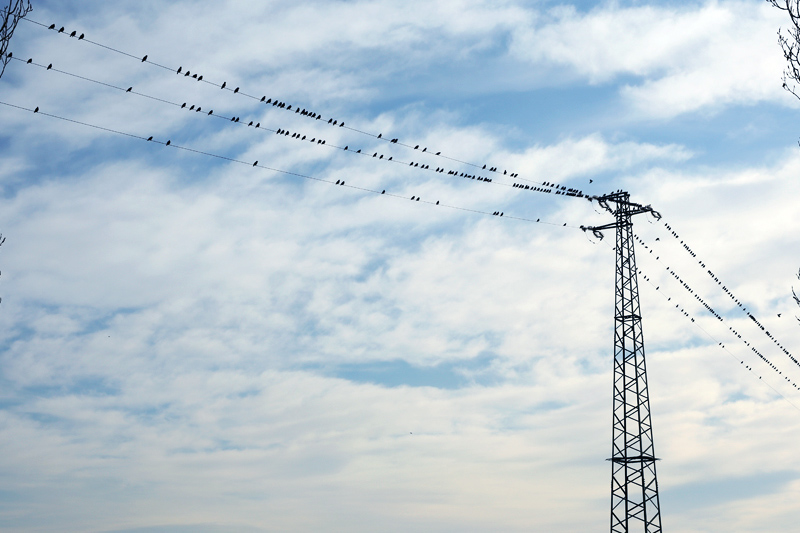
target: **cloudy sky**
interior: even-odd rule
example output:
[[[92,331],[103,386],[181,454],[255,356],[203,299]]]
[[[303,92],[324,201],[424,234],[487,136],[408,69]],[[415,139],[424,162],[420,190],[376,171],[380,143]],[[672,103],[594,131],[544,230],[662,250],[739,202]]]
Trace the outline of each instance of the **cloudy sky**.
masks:
[[[775,32],[788,21],[764,1],[555,3],[518,0],[76,1],[39,0],[10,43],[13,57],[0,81],[0,230],[7,239],[0,250],[0,530],[27,532],[442,532],[607,532],[609,520],[614,287],[613,234],[601,242],[577,228],[612,221],[594,202],[521,188],[553,183],[594,195],[623,189],[664,216],[635,218],[644,328],[664,530],[687,532],[794,531],[799,517],[800,368],[781,349],[800,359],[800,327],[791,291],[800,262],[799,102],[781,88],[783,61]],[[767,337],[722,289],[723,285],[771,334]],[[722,317],[716,320],[695,295]]]

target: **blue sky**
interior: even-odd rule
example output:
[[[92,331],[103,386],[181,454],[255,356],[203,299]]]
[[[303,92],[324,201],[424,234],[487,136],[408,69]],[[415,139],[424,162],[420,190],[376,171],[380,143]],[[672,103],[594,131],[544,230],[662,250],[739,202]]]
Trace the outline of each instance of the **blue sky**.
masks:
[[[582,532],[607,530],[609,510],[614,257],[609,238],[599,244],[576,228],[610,221],[586,200],[518,190],[501,170],[519,174],[523,185],[553,182],[594,195],[621,189],[661,212],[664,220],[636,219],[640,283],[664,529],[671,531],[793,531],[800,516],[800,470],[796,458],[800,421],[799,369],[705,273],[710,268],[789,353],[800,354],[791,286],[797,286],[799,203],[798,102],[780,88],[783,59],[775,33],[787,21],[765,2],[581,2],[371,0],[330,2],[35,2],[30,18],[134,55],[134,59],[22,21],[9,49],[14,54],[0,87],[0,113],[0,230],[7,239],[0,249],[0,529],[11,531],[173,532],[281,531]],[[153,62],[318,112],[326,119],[315,121],[154,66]],[[482,175],[466,163],[500,167],[491,184],[395,164],[396,160]],[[719,322],[670,274],[672,270],[724,318]],[[48,114],[156,140],[149,142],[53,118]],[[264,128],[326,139],[324,145],[273,134]],[[767,368],[743,341],[760,350],[782,373]],[[240,160],[243,164],[181,150],[175,145]],[[204,108],[192,112],[141,95]],[[69,76],[66,72],[124,88],[133,94]],[[207,115],[241,116],[239,125]],[[707,269],[685,252],[685,240]]]

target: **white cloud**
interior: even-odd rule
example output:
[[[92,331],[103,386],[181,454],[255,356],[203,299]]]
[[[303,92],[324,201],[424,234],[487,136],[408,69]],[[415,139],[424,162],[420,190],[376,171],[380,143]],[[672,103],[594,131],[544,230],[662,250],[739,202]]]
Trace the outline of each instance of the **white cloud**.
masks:
[[[295,531],[575,531],[607,524],[614,255],[607,243],[592,245],[573,225],[608,222],[585,201],[518,192],[497,174],[494,185],[417,170],[201,117],[19,69],[3,99],[39,103],[62,114],[242,159],[245,165],[224,162],[3,109],[4,145],[2,229],[8,240],[2,247],[0,463],[2,526],[21,531],[169,529]],[[105,54],[78,56],[50,34],[32,34],[23,46],[88,73],[128,82],[154,95],[191,101],[371,152],[474,172],[475,168],[428,155],[433,150],[463,161],[501,165],[529,180],[555,181],[596,192],[624,187],[659,210],[788,346],[798,337],[788,285],[794,283],[797,157],[781,154],[772,166],[745,163],[712,170],[692,162],[704,143],[678,143],[615,125],[564,131],[552,142],[530,140],[547,117],[523,132],[493,125],[492,116],[473,119],[460,107],[429,113],[425,92],[396,108],[368,101],[401,79],[383,75],[420,71],[433,86],[443,74],[426,69],[497,52],[499,36],[534,24],[558,45],[533,60],[578,66],[573,47],[589,46],[594,60],[580,75],[602,84],[631,73],[653,83],[702,67],[684,49],[712,50],[708,24],[744,40],[752,28],[738,19],[751,8],[730,4],[681,9],[599,7],[583,16],[568,8],[545,16],[517,3],[414,3],[212,4],[173,3],[157,19],[138,4],[78,16],[96,38],[133,50],[145,43],[153,57],[189,58],[211,76],[299,95],[356,127],[430,147],[427,155],[245,101],[133,61],[111,62]],[[641,282],[660,479],[664,494],[664,523],[707,532],[724,519],[730,530],[776,529],[797,512],[791,459],[799,430],[794,409],[761,383],[779,383],[746,348],[730,341],[725,324],[735,325],[794,377],[800,374],[745,317],[734,317],[729,301],[661,227],[636,219],[636,229],[658,251],[658,258],[638,247],[640,266],[660,289]],[[462,388],[390,386],[343,378],[346,369],[380,363],[400,374],[400,361],[421,371],[458,373]],[[684,496],[704,484],[763,477],[770,481],[733,495],[696,498],[709,512],[699,516]],[[723,326],[712,319],[664,273],[666,260],[727,315]],[[702,327],[763,375],[759,381],[663,300],[666,293],[682,302]],[[403,196],[388,197],[253,168],[256,158],[263,164]],[[464,207],[546,221],[547,225],[450,210],[407,199],[412,195]],[[601,45],[618,39],[620,26],[648,43],[649,52]],[[506,81],[479,80],[502,102]],[[581,24],[593,30],[585,43],[566,31]],[[761,504],[772,490],[780,512]],[[686,25],[686,36],[672,39],[674,28]],[[717,93],[710,107],[729,102]]]
[[[583,14],[572,8],[555,9],[534,26],[516,29],[512,53],[530,61],[565,65],[594,84],[608,83],[627,76],[638,78],[622,87],[621,94],[643,117],[669,118],[680,114],[709,108],[713,110],[732,105],[750,105],[765,101],[787,105],[793,103],[781,88],[780,78],[784,61],[775,36],[778,26],[785,24],[783,13],[765,3],[708,2],[701,5],[657,7],[647,6],[625,7],[606,4]]]

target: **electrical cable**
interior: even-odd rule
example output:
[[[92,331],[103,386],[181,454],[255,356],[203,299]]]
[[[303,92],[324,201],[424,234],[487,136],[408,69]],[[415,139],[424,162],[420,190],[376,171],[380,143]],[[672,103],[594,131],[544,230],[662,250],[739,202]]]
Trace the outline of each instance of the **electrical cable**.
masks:
[[[176,69],[150,60],[148,54],[138,56],[89,39],[83,33],[76,39],[85,42],[159,68],[180,74],[183,70],[182,65]],[[267,100],[265,96],[259,97],[240,90],[240,87],[227,86],[227,82],[219,83],[210,81],[195,72],[192,78],[196,80],[260,102],[274,105],[279,103],[279,107],[291,112],[292,104],[287,105],[283,102]],[[357,133],[410,149],[418,150],[421,144],[413,145],[401,142],[396,138],[384,137],[382,133],[376,134],[347,126],[343,123],[330,117],[328,124],[344,128]],[[498,172],[498,167],[485,164],[483,166],[441,154],[441,152],[428,151],[426,146],[421,152],[434,157],[438,157],[479,169],[486,170],[488,166],[490,172]],[[564,192],[571,192],[567,196],[591,197],[577,189],[570,188],[557,184],[549,184],[558,190]],[[503,175],[522,181],[544,185],[548,183],[519,177],[517,173],[508,174],[505,170]],[[314,112],[306,112],[305,108],[301,114],[299,107],[295,106],[295,113],[316,120],[320,120],[321,116]],[[56,24],[47,25],[27,17],[23,19],[42,28],[55,31]],[[67,33],[62,26],[56,33],[75,38],[77,31]],[[188,68],[184,77],[190,77]]]
[[[675,308],[686,318],[690,319],[690,322],[721,348],[726,353],[735,360],[740,360],[740,364],[744,365],[743,360],[736,356],[721,342],[698,323],[684,308],[677,304]],[[800,407],[794,403],[786,396],[773,386],[768,380],[764,380],[763,377],[758,375],[749,365],[745,365],[745,369],[755,377],[758,377],[760,382],[765,384],[788,403],[797,410],[800,411]],[[637,272],[641,274],[645,282],[652,286],[654,290],[664,298],[667,302],[671,302],[672,298],[667,296],[663,290],[652,282],[649,277],[644,274],[640,267]],[[797,385],[787,377],[780,374],[782,378],[786,380],[797,389]],[[616,248],[612,247],[610,243],[606,242],[607,246],[616,254]],[[772,367],[775,372],[779,371]]]
[[[0,104],[13,108],[88,127],[136,139],[159,144],[169,147],[232,162],[314,181],[321,182],[388,197],[408,200],[407,196],[345,183],[345,180],[337,180],[334,184],[333,180],[315,177],[291,171],[284,170],[263,165],[256,161],[252,163],[238,159],[188,147],[174,144],[170,140],[164,141],[156,140],[152,137],[147,137],[80,121],[45,112],[38,107],[32,109],[1,101]],[[442,207],[482,215],[493,216],[520,221],[544,224],[559,227],[568,227],[574,229],[581,229],[576,226],[565,223],[561,224],[535,219],[504,214],[504,212],[497,211],[492,213],[486,211],[441,203],[440,201],[424,200],[414,194],[410,200],[434,206]]]
[[[61,74],[106,87],[159,102],[190,111],[201,112],[202,106],[191,105],[187,109],[187,103],[180,103],[157,97],[133,90],[132,86],[126,88],[56,68],[52,63],[46,65],[34,62],[32,58],[25,60],[8,53],[7,58],[29,65],[44,69],[49,72]],[[494,182],[493,178],[468,174],[454,170],[447,170],[447,176],[459,177],[516,189],[571,197],[592,199],[570,189],[564,191],[553,187],[552,183],[544,182],[547,186],[542,188],[514,183]],[[427,164],[419,167],[419,163],[397,160],[391,156],[384,160],[385,155],[375,152],[371,157],[375,158],[380,155],[379,160],[404,165],[412,166],[421,170],[425,170],[443,174],[447,169],[437,167],[432,171]],[[219,114],[214,114],[210,109],[204,116],[223,120],[242,126],[252,126],[255,121],[241,121],[239,117],[231,117]],[[316,142],[318,146],[343,150],[370,158],[369,154],[355,149],[351,150],[348,145],[343,147],[332,144],[327,144],[326,140],[313,138],[310,142]],[[274,129],[263,126],[258,122],[254,128],[286,136],[292,133],[282,128]],[[294,132],[290,138],[304,141],[310,135],[303,135],[301,140],[301,133]]]

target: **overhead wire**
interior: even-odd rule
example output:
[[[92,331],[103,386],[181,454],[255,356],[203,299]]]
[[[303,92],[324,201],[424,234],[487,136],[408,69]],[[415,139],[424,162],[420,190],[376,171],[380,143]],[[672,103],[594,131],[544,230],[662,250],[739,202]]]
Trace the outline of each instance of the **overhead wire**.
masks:
[[[793,402],[767,380],[760,375],[750,366],[744,364],[744,360],[732,353],[725,344],[709,332],[697,321],[693,315],[686,310],[686,307],[676,303],[675,309],[701,331],[721,349],[732,358],[739,361],[742,366],[752,375],[758,378],[760,382],[765,384],[794,408],[800,411],[800,407]],[[637,267],[637,274],[641,275],[643,280],[648,284],[663,298],[671,304],[673,298],[667,295],[667,291],[662,290],[660,285],[656,285],[650,277],[646,275],[640,267]],[[767,362],[763,356],[761,358],[773,371],[778,372],[779,376],[795,388],[798,389],[798,385],[789,378],[785,376],[773,365]],[[616,253],[616,248],[606,241],[606,245]]]
[[[654,260],[665,266],[667,271],[679,284],[685,291],[693,297],[716,319],[721,322],[725,322],[723,317],[718,313],[678,275],[676,271],[670,267],[665,265],[657,255]],[[763,354],[737,330],[729,325],[728,329],[737,339],[742,341],[745,345],[751,351],[768,366],[780,375],[796,389],[800,390],[800,386],[789,378],[783,374],[782,370]],[[634,235],[634,238],[646,249],[650,249],[640,237]],[[689,319],[690,317],[682,308],[680,309]],[[645,276],[646,281],[653,283],[650,279]],[[690,320],[694,323],[694,317]],[[660,286],[656,286],[657,291]]]
[[[83,32],[76,40],[91,44],[124,56],[178,74],[185,72],[184,77],[189,77],[190,70],[183,71],[183,67],[169,67],[149,59],[149,53],[142,56],[132,54],[87,38]],[[292,110],[293,104],[288,104],[264,96],[260,98],[256,95],[245,92],[239,87],[228,86],[226,82],[221,83],[208,80],[196,72],[191,78],[201,82],[264,103],[277,105],[288,111]],[[327,123],[333,126],[339,127],[380,140],[414,150],[418,150],[421,144],[410,144],[402,142],[396,137],[385,136],[381,133],[376,134],[345,125],[344,121],[330,118]],[[568,196],[591,197],[579,189],[571,188],[558,184],[523,178],[519,177],[518,173],[513,172],[509,174],[505,169],[501,175],[518,180],[555,188],[561,195]],[[499,167],[486,164],[482,165],[466,161],[442,154],[441,151],[428,150],[425,146],[421,152],[434,157],[438,157],[479,169],[497,173]],[[38,26],[72,38],[76,37],[77,31],[67,33],[63,26],[56,31],[56,24],[48,25],[27,17],[23,19]],[[309,118],[316,121],[321,119],[321,115],[315,112],[301,112],[299,106],[294,106],[295,114]]]
[[[339,186],[343,186],[351,189],[399,199],[409,200],[408,196],[370,188],[346,183],[345,180],[336,180],[320,178],[292,171],[289,171],[260,164],[258,160],[253,163],[235,158],[176,144],[170,140],[164,141],[155,139],[154,136],[147,137],[89,123],[46,112],[38,107],[32,109],[22,106],[0,101],[1,105],[36,114],[139,140],[160,144],[164,146],[240,164],[314,181]],[[579,227],[566,223],[560,224],[541,220],[506,214],[500,211],[491,212],[443,203],[439,200],[434,201],[428,199],[422,200],[420,196],[412,195],[410,200],[430,205],[482,215],[493,216],[514,220],[542,224],[559,227],[568,227],[574,229],[580,229]]]
[[[561,190],[549,182],[544,182],[545,187],[533,187],[516,183],[495,182],[493,178],[437,167],[431,170],[429,164],[420,166],[419,162],[399,160],[391,156],[384,159],[385,155],[375,152],[371,157],[387,162],[414,167],[415,169],[432,171],[439,174],[444,174],[446,169],[448,176],[458,177],[527,191],[581,198],[593,199],[571,189]],[[32,57],[26,60],[9,53],[7,57],[21,63],[41,68],[47,71],[72,77],[119,91],[148,99],[197,113],[202,112],[202,105],[191,105],[187,108],[188,102],[179,103],[134,90],[132,85],[127,88],[57,68],[51,63],[46,66],[42,63],[35,62]],[[240,121],[241,117],[221,115],[210,110],[203,113],[204,116],[224,120],[241,126],[250,127],[255,123],[255,128],[285,136],[291,134],[291,139],[305,140],[311,135],[303,135],[299,132],[291,132],[280,127],[276,129],[261,125],[254,120],[250,121]],[[343,150],[358,155],[369,157],[369,153],[364,152],[360,149],[350,149],[349,145],[341,146],[332,143],[328,144],[326,139],[312,137],[311,142],[323,147]]]
[[[749,318],[781,352],[789,358],[796,366],[800,367],[800,362],[772,333],[768,331],[752,312],[748,311],[747,308],[728,286],[723,284],[719,278],[707,265],[704,260],[698,258],[698,254],[683,240],[679,236],[668,222],[662,220],[664,229],[676,240],[680,242],[681,246],[692,259],[694,264],[699,265],[721,290],[727,296],[735,303],[737,308]],[[721,322],[724,319],[712,309],[709,308],[717,317]]]

